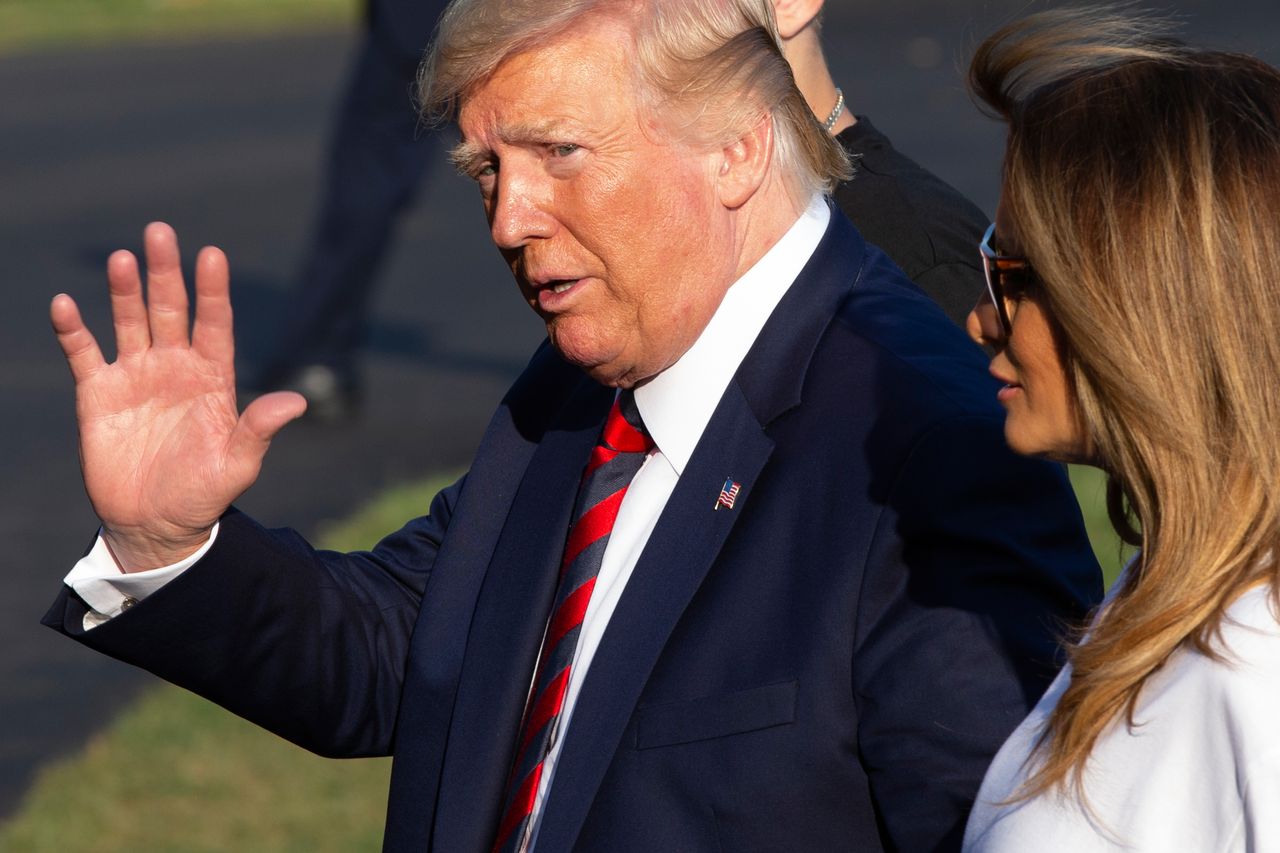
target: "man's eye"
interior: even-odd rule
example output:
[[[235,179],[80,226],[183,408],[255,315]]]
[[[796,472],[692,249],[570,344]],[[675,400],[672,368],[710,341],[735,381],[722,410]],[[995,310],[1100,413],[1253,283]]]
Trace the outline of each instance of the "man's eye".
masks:
[[[483,163],[473,170],[473,176],[478,179],[483,177],[487,177],[495,175],[497,170],[495,165],[491,163]]]
[[[564,143],[551,146],[551,152],[554,157],[567,157],[579,150],[579,145],[568,143]]]

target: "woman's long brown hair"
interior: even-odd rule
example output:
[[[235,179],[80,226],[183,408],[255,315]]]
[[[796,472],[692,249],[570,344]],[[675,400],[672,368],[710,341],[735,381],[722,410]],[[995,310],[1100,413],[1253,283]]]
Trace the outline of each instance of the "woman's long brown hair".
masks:
[[[1043,281],[1043,301],[1059,332],[1081,422],[1111,481],[1113,522],[1142,548],[1107,606],[1070,652],[1071,680],[1040,737],[1030,778],[1016,800],[1064,785],[1083,797],[1083,770],[1100,735],[1112,725],[1132,725],[1142,687],[1175,653],[1188,648],[1220,660],[1230,656],[1219,635],[1226,609],[1248,588],[1270,583],[1275,607],[1277,561],[1271,556],[1280,528],[1280,72],[1253,57],[1188,48],[1167,38],[1164,22],[1091,7],[1042,13],[1005,27],[984,41],[970,65],[970,89],[1009,129],[1003,179],[1003,203],[1022,247]]]

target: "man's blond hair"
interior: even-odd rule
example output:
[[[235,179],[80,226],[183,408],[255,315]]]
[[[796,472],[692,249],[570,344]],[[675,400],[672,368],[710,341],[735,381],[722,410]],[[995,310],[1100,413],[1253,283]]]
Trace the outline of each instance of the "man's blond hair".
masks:
[[[612,15],[630,24],[632,44],[618,46],[634,53],[639,101],[653,123],[682,143],[719,146],[740,138],[766,116],[773,122],[775,162],[800,202],[814,191],[828,192],[851,174],[847,156],[814,117],[795,84],[791,70],[781,51],[770,0],[454,0],[443,14],[419,76],[420,103],[425,120],[433,122],[455,119],[461,100],[490,77],[506,58],[540,47],[568,33],[589,16]]]

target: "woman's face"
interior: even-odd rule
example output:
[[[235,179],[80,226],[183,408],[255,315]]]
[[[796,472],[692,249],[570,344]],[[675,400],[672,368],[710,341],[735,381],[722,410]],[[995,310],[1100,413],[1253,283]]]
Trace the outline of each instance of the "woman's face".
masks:
[[[983,297],[968,316],[967,330],[976,342],[990,346],[995,353],[990,366],[990,373],[1004,384],[996,397],[1007,411],[1005,434],[1007,443],[1017,453],[1073,462],[1087,460],[1090,456],[1087,439],[1080,424],[1070,383],[1065,370],[1059,341],[1047,310],[1033,285],[1029,291],[1005,299],[1011,330],[1006,336],[989,295]],[[1002,201],[997,211],[995,231],[990,243],[1000,255],[1023,256],[1020,242]]]

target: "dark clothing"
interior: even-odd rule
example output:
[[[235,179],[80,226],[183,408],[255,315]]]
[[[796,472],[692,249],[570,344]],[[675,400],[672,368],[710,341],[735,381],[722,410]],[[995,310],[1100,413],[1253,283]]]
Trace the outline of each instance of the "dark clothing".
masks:
[[[378,51],[388,62],[397,66],[408,79],[412,80],[421,62],[437,20],[447,4],[447,0],[369,0],[366,5],[366,26],[371,38],[379,43]]]
[[[375,281],[397,220],[415,195],[429,161],[429,134],[421,127],[414,89],[418,64],[445,0],[374,0],[367,7],[366,30],[332,130],[321,202],[307,251],[290,295],[283,328],[267,365],[254,384],[267,391],[289,381],[296,368],[317,364],[332,369],[344,385],[355,386],[356,352],[365,337]]]
[[[880,247],[909,277],[941,306],[948,317],[963,327],[967,315],[986,288],[977,248],[989,220],[976,206],[948,184],[895,149],[887,137],[864,116],[858,116],[857,123],[841,132],[836,138],[853,159],[856,172],[853,179],[838,186],[833,196],[845,215],[850,218],[867,241]]]
[[[982,353],[837,212],[821,245],[771,316],[729,385],[655,526],[614,613],[579,694],[545,810],[535,853],[887,850],[957,850],[973,795],[994,752],[1037,699],[1056,668],[1056,631],[1099,600],[1102,583],[1062,468],[1011,454],[1002,437],[1003,414]],[[614,396],[544,346],[498,408],[467,477],[437,496],[429,512],[366,553],[314,552],[295,532],[266,530],[232,510],[207,556],[161,590],[101,627],[83,632],[84,604],[65,586],[45,621],[78,640],[196,691],[308,748],[330,755],[395,754],[384,848],[399,853],[487,853],[493,843],[530,679],[545,627],[578,480]],[[732,510],[714,510],[726,476],[741,484]]]

